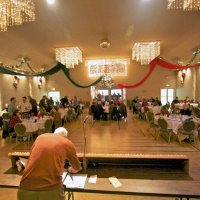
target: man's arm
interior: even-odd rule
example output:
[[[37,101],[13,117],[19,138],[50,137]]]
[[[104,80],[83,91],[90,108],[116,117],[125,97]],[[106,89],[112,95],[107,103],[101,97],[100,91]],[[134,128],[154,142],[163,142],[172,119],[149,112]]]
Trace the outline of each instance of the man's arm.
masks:
[[[76,154],[76,151],[74,145],[72,144],[71,148],[69,150],[68,155],[68,159],[70,166],[68,169],[69,172],[72,173],[76,173],[82,169],[80,161],[79,162],[78,158]]]

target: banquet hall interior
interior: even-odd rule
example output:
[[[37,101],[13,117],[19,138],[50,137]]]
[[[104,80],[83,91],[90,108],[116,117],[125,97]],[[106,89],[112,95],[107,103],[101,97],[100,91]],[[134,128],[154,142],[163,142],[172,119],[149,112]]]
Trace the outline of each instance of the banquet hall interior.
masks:
[[[45,134],[46,128],[44,124],[46,119],[53,119],[53,125],[48,131],[52,132],[56,125],[53,113],[58,110],[62,119],[62,124],[69,132],[68,138],[75,144],[77,154],[102,155],[115,161],[114,157],[119,156],[125,163],[132,159],[139,157],[142,161],[124,169],[115,169],[115,163],[108,169],[99,170],[97,182],[103,177],[109,182],[108,178],[114,176],[123,184],[119,189],[121,193],[112,188],[112,192],[85,192],[74,192],[74,199],[87,199],[91,200],[110,199],[158,200],[200,198],[200,193],[198,189],[200,185],[200,19],[200,0],[28,0],[20,0],[18,5],[16,0],[0,0],[0,105],[1,117],[0,140],[0,199],[12,200],[17,198],[17,186],[13,187],[11,181],[19,183],[22,173],[12,168],[11,159],[7,153],[17,153],[30,152],[32,146],[39,134]],[[8,129],[8,118],[4,118],[8,112],[8,108],[11,103],[11,98],[16,99],[15,103],[20,112],[22,121],[30,137],[23,137],[20,141],[15,130],[11,133]],[[29,116],[24,115],[20,105],[24,101],[32,99],[36,101],[37,114],[29,109]],[[187,161],[181,164],[182,170],[172,168],[170,161],[185,157]],[[161,168],[159,164],[162,158],[172,158],[166,166]],[[184,131],[184,123],[194,124],[193,129]],[[86,183],[86,188],[96,188],[95,184]],[[132,186],[130,194],[126,193],[126,186],[128,182],[128,188]],[[42,105],[43,100],[48,103],[48,108]],[[149,167],[149,160],[154,160]]]

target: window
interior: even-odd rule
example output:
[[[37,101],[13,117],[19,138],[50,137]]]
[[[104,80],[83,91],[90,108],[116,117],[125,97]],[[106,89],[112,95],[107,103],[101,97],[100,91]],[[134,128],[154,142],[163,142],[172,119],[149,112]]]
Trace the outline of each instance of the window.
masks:
[[[58,91],[51,91],[53,92],[48,92],[48,98],[52,97],[53,101],[54,99],[54,104],[61,102],[60,101],[60,92]]]
[[[166,105],[169,101],[170,105],[172,101],[173,101],[174,97],[174,89],[161,89],[161,101],[162,105]]]

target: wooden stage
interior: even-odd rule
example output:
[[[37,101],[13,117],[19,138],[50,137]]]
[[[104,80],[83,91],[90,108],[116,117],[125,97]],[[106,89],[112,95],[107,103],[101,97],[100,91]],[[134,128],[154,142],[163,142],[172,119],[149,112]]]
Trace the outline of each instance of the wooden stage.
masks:
[[[199,192],[200,185],[199,181],[190,180],[185,181],[169,180],[154,180],[132,179],[127,179],[121,178],[119,179],[122,184],[122,186],[118,188],[114,188],[107,178],[98,178],[97,183],[95,184],[91,184],[87,182],[84,189],[74,189],[66,188],[66,191],[78,192],[89,193],[112,194],[118,195],[145,196],[164,197],[168,197],[187,198],[185,199],[194,198],[200,198],[200,190]],[[21,177],[21,176],[14,174],[4,174],[0,176],[0,188],[16,188],[17,190]]]
[[[87,141],[86,144],[86,156],[97,154],[108,155],[108,161],[114,154],[133,155],[139,155],[159,157],[158,155],[176,157],[182,155],[189,159],[189,166],[183,168],[179,168],[154,166],[153,168],[148,166],[142,166],[140,161],[139,165],[123,166],[119,167],[115,165],[107,166],[90,162],[89,163],[87,172],[81,172],[89,175],[98,174],[98,179],[96,184],[91,184],[87,182],[84,189],[70,189],[71,191],[89,193],[96,193],[107,194],[102,198],[106,200],[106,195],[109,194],[126,195],[122,198],[125,200],[129,199],[133,196],[142,196],[139,199],[149,200],[158,197],[158,199],[169,199],[180,198],[187,199],[189,198],[200,199],[200,150],[199,152],[200,147],[193,144],[183,143],[181,146],[173,137],[171,143],[167,143],[163,138],[159,138],[159,140],[155,141],[150,132],[147,132],[148,126],[146,122],[133,118],[131,114],[126,123],[122,122],[118,125],[117,122],[110,122],[98,121],[94,123],[88,120],[85,133]],[[11,168],[11,161],[7,156],[9,152],[25,152],[30,150],[31,146],[24,143],[22,144],[17,144],[13,141],[6,141],[0,152],[0,190],[3,195],[2,188],[6,195],[6,191],[12,188],[17,188],[21,179],[21,175]],[[83,125],[81,120],[78,120],[65,125],[69,131],[69,137],[75,145],[80,156],[84,150],[84,140]],[[111,176],[116,176],[122,184],[122,186],[116,189],[110,183],[108,179]],[[94,198],[90,197],[89,199],[99,199],[95,194]],[[117,199],[117,196],[113,196],[112,199]]]

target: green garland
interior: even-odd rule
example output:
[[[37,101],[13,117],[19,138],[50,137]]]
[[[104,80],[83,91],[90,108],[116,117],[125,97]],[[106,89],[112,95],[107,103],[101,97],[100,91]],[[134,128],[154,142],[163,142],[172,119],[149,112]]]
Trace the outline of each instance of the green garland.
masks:
[[[2,64],[0,67],[0,73],[11,75],[22,76],[47,76],[52,75],[56,73],[61,70],[63,71],[65,75],[69,80],[71,83],[77,87],[83,88],[87,88],[91,86],[93,86],[97,84],[101,81],[103,76],[99,77],[96,81],[88,85],[84,86],[77,83],[73,80],[72,79],[70,75],[70,70],[60,63],[58,63],[58,64],[49,70],[44,72],[38,73],[27,73],[29,72],[24,73],[10,68],[8,67],[4,67]]]
[[[200,55],[200,48],[198,48],[194,53],[193,57],[191,59],[187,64],[186,66],[190,66],[198,55],[199,53]]]
[[[102,80],[103,76],[99,77],[96,81],[88,85],[84,86],[79,84],[72,80],[71,75],[70,77],[69,69],[67,70],[65,66],[63,67],[62,68],[62,69],[64,73],[72,84],[73,84],[77,87],[83,88],[87,88],[91,86],[93,86],[97,84]]]

